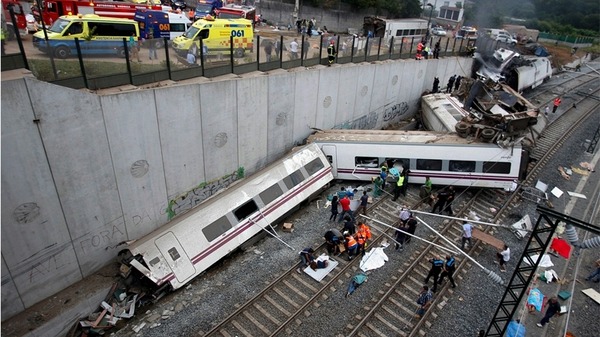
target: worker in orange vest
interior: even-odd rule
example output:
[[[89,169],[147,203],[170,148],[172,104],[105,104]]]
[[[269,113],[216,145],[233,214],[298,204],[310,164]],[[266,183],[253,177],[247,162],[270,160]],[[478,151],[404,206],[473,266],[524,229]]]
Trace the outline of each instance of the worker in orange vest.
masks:
[[[422,60],[423,58],[422,53],[424,46],[424,45],[423,41],[420,41],[417,46],[417,49],[416,60]]]
[[[348,259],[352,261],[353,257],[357,254],[358,248],[358,243],[350,233],[346,231],[344,234],[346,249],[348,253]]]
[[[371,233],[370,229],[365,223],[361,222],[359,222],[357,227],[357,231],[355,235],[357,241],[359,246],[358,251],[363,255],[365,255],[365,252],[367,244],[367,240],[371,240]]]
[[[560,97],[556,97],[554,100],[553,105],[553,111],[551,112],[555,113],[558,107],[561,103],[561,101]]]

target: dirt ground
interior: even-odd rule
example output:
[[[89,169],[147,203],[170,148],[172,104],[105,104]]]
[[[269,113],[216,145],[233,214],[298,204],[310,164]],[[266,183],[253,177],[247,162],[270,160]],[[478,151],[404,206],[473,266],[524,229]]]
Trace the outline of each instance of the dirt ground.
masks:
[[[551,43],[543,43],[544,46],[552,56],[552,66],[555,68],[559,68],[562,66],[566,65],[586,56],[586,52],[580,47],[574,55],[571,54],[572,50],[571,46],[560,45],[556,46]]]

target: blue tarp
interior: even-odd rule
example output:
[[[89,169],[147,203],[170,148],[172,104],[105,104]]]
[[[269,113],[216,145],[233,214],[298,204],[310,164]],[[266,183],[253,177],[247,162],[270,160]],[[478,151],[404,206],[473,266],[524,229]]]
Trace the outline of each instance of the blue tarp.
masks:
[[[506,332],[505,336],[508,337],[525,337],[526,330],[524,326],[521,324],[515,321],[511,321],[508,326]]]
[[[538,46],[535,51],[534,54],[539,57],[546,57],[550,55],[547,50],[543,47],[542,46]]]
[[[530,290],[527,300],[528,305],[531,305],[535,307],[537,311],[542,311],[543,300],[544,296],[538,288],[534,288]]]

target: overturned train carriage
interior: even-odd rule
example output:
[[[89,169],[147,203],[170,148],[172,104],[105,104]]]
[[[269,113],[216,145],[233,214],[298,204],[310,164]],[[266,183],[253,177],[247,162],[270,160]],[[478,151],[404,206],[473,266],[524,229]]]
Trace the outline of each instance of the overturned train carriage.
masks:
[[[334,176],[339,179],[368,181],[379,175],[381,165],[385,164],[389,168],[395,167],[399,173],[405,168],[410,169],[409,183],[423,184],[426,177],[430,177],[433,184],[511,189],[514,182],[523,174],[527,157],[519,143],[509,144],[503,147],[493,143],[478,142],[444,132],[376,130],[329,130],[317,132],[309,137],[308,141],[319,146],[331,162]]]
[[[275,163],[255,174],[236,183],[224,191],[144,237],[128,245],[128,264],[137,270],[158,286],[171,285],[173,289],[180,288],[215,263],[271,224],[284,217],[313,195],[321,192],[333,178],[330,164],[317,145],[311,144],[294,151]]]

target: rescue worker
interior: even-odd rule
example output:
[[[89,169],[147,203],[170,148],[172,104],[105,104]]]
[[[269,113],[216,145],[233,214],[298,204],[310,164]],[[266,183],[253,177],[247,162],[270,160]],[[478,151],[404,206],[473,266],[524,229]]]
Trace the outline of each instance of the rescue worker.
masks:
[[[553,102],[553,109],[552,111],[554,114],[561,103],[562,102],[560,98],[561,97],[556,97]]]
[[[381,165],[380,177],[382,180],[382,185],[381,189],[385,191],[385,187],[388,174],[388,168],[385,163]]]
[[[424,281],[426,285],[427,284],[430,278],[433,277],[433,283],[434,285],[432,291],[436,292],[437,289],[438,279],[444,265],[444,260],[443,260],[439,258],[435,257],[429,260],[429,261],[432,265],[432,266],[427,276]]]
[[[6,55],[5,45],[6,43],[7,32],[3,27],[0,32],[1,44],[1,55],[4,56]]]
[[[365,223],[361,222],[359,222],[357,229],[357,231],[355,237],[359,246],[358,251],[364,256],[366,251],[367,241],[370,240],[372,235],[370,229]]]
[[[427,44],[424,48],[423,53],[424,58],[427,60],[431,50],[429,46]]]
[[[451,283],[452,287],[452,288],[456,288],[456,286],[453,278],[453,274],[455,270],[456,266],[455,265],[455,260],[453,256],[447,255],[446,258],[445,262],[443,266],[443,270],[439,279],[438,284],[442,284],[445,277],[447,276]]]
[[[395,187],[394,192],[394,197],[392,200],[392,201],[396,201],[398,198],[402,190],[404,183],[405,179],[406,179],[405,175],[400,175]]]
[[[424,46],[424,45],[423,41],[420,41],[417,46],[417,49],[416,60],[422,60],[423,58],[422,53]]]
[[[338,230],[334,228],[327,231],[324,235],[328,252],[331,256],[331,254],[336,254],[336,255],[340,253],[339,246],[339,244],[343,243],[343,239],[342,235]]]
[[[335,62],[336,54],[335,44],[335,40],[332,39],[330,42],[329,46],[327,47],[328,59],[328,66],[330,66]]]
[[[344,232],[345,245],[348,255],[348,260],[352,260],[355,255],[357,254],[358,248],[358,243],[355,239],[348,231]]]

